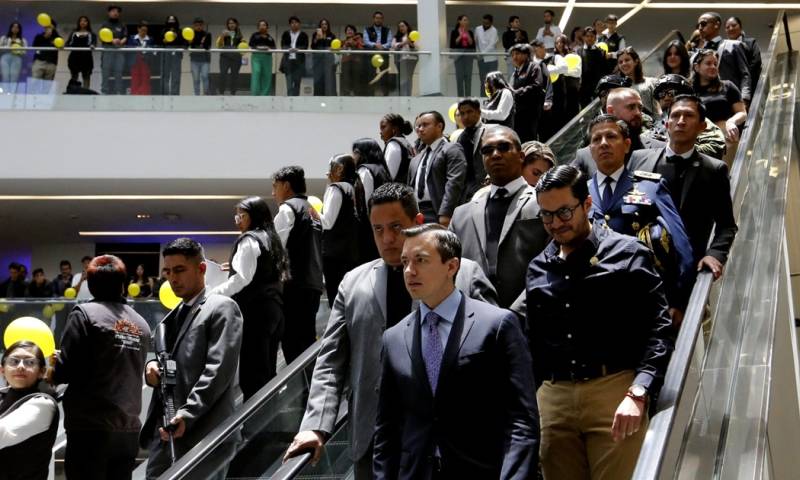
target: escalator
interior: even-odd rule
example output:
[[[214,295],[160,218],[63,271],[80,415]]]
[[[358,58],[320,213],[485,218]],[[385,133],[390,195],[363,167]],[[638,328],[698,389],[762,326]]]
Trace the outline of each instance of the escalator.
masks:
[[[346,404],[341,407],[335,432],[328,441],[322,457],[316,467],[310,464],[310,454],[303,454],[282,464],[282,456],[298,429],[304,412],[310,380],[319,346],[316,342],[258,393],[239,407],[230,420],[219,426],[159,478],[162,479],[195,479],[202,460],[214,454],[225,440],[241,431],[244,439],[239,445],[236,457],[227,459],[220,467],[226,469],[226,478],[317,479],[332,479],[351,478],[353,474],[349,451],[350,440]],[[774,73],[779,63],[774,54],[776,41],[773,36],[765,77],[753,103],[755,109],[748,119],[749,127],[743,137],[732,174],[732,181],[750,174],[744,165],[753,160],[752,152],[748,152],[756,141],[766,141],[761,132],[765,129],[771,135],[782,130],[771,112],[774,105],[766,100],[771,97],[770,89],[778,83]],[[586,125],[597,113],[599,106],[597,100],[584,109],[548,142],[558,159],[573,158],[584,134]],[[692,335],[687,331],[696,324],[699,332],[711,283],[710,274],[701,274],[692,297],[692,307],[688,310],[675,358],[683,357],[685,348],[680,344]],[[669,409],[668,402],[683,390],[685,373],[672,361],[666,387],[659,404],[659,414],[654,417],[650,431],[664,424],[662,414]],[[653,445],[654,434],[649,433],[636,478],[659,478],[659,474],[649,476],[642,471],[652,472],[651,463],[662,465],[665,455],[662,448],[667,444]],[[738,239],[728,268],[734,269],[736,253],[745,253],[753,247],[748,241]],[[643,59],[656,55],[678,32],[669,32]],[[735,275],[729,272],[726,279]],[[787,73],[779,78],[788,78]]]

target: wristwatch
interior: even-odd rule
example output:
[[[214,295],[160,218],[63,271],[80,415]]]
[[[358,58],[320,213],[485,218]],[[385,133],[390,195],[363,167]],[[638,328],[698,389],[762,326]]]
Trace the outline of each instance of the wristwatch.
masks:
[[[636,401],[646,402],[647,396],[647,390],[645,386],[639,385],[632,385],[626,393],[626,396]]]

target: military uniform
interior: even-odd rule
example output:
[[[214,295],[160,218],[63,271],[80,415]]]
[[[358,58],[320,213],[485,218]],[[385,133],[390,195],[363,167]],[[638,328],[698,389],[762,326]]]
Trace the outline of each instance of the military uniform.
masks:
[[[619,233],[636,237],[645,243],[654,252],[656,268],[664,281],[668,300],[671,307],[685,309],[694,279],[695,274],[692,248],[683,223],[667,187],[660,174],[641,171],[630,172],[624,168],[610,200],[602,199],[596,173],[589,181],[589,190],[594,200],[590,213],[594,226],[609,228]]]

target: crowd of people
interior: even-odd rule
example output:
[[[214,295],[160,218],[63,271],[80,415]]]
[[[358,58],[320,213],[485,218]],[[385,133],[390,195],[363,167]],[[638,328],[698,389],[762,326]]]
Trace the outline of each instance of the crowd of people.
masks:
[[[631,478],[697,273],[705,269],[720,278],[737,232],[726,163],[719,159],[745,119],[734,81],[721,76],[716,60],[744,47],[741,41],[722,42],[719,50],[703,49],[690,58],[690,79],[672,71],[653,82],[641,81],[641,65],[612,26],[607,37],[617,44],[618,74],[601,76],[595,88],[602,106],[586,130],[587,145],[572,158],[560,158],[545,144],[530,137],[531,113],[513,102],[514,123],[493,121],[509,102],[502,76],[487,74],[497,95],[485,101],[467,95],[456,105],[463,129],[446,137],[443,114],[433,110],[418,114],[413,123],[392,112],[378,123],[382,144],[371,138],[355,139],[349,152],[333,155],[328,162],[328,182],[320,211],[308,201],[304,169],[286,165],[271,174],[275,213],[262,197],[245,198],[233,207],[238,236],[225,267],[230,276],[222,284],[206,288],[203,246],[187,237],[170,242],[163,250],[163,274],[181,301],[155,329],[151,347],[149,326],[123,301],[129,278],[120,259],[107,255],[87,259],[81,277],[93,299],[72,309],[50,374],[36,345],[14,345],[5,352],[2,365],[10,387],[0,393],[0,433],[11,416],[20,432],[13,443],[0,443],[0,455],[9,454],[8,444],[38,452],[37,463],[54,441],[54,406],[37,379],[68,384],[64,407],[68,445],[65,463],[68,478],[129,477],[138,445],[149,450],[148,477],[156,477],[235,411],[236,379],[246,401],[276,375],[278,349],[290,363],[317,340],[315,318],[324,292],[331,308],[311,380],[305,414],[285,458],[310,450],[316,462],[335,426],[343,399],[348,401],[355,478],[533,478],[540,467],[544,478]],[[155,389],[168,378],[175,387],[176,414],[167,420],[155,394],[143,426],[138,421],[143,370],[145,383]],[[234,434],[196,469],[205,478],[223,478],[240,436]],[[515,76],[530,75],[537,68],[517,28],[511,49]],[[697,23],[708,43],[716,41],[721,17],[707,12]],[[166,377],[161,357],[144,364],[147,349],[169,353],[178,366],[176,377]],[[664,52],[665,66],[685,67],[679,43]],[[643,129],[649,88],[654,99],[651,130]],[[22,285],[18,269],[0,288],[7,293]],[[75,284],[63,263],[58,285]],[[717,113],[727,101],[730,115],[718,126]],[[469,42],[472,35],[457,33],[455,42]],[[588,27],[583,38],[589,43],[597,27]]]

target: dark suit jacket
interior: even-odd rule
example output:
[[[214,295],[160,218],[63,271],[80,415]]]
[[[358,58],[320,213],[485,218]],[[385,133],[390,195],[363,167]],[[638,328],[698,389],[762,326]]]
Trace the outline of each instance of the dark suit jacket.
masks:
[[[465,186],[466,166],[466,161],[463,149],[460,145],[448,142],[444,138],[430,155],[427,166],[428,170],[426,188],[434,209],[439,216],[451,217],[455,209],[461,202]],[[425,154],[426,148],[421,148],[419,153],[412,159],[409,169],[409,185],[416,191],[416,178],[420,164]]]
[[[309,37],[304,31],[300,31],[295,47],[298,49],[309,49]],[[283,32],[281,39],[281,49],[287,49],[291,48],[291,38],[290,31]],[[287,62],[298,62],[304,65],[305,59],[305,53],[296,53],[296,60],[289,60],[289,53],[284,54]]]
[[[177,452],[180,456],[191,449],[213,429],[233,413],[236,393],[233,388],[236,378],[242,335],[242,316],[236,303],[228,297],[204,293],[191,310],[178,333],[174,348],[170,352],[177,365],[177,384],[174,389],[177,413],[185,419],[186,434],[175,442]],[[161,424],[161,406],[158,395],[154,394],[151,399],[146,419],[140,435],[140,444],[147,448],[158,435],[155,428]],[[160,461],[167,461],[163,468],[169,467],[166,443],[160,443],[154,451],[159,452]],[[179,312],[177,307],[169,313],[155,329],[161,329]],[[151,449],[151,457],[156,457]],[[151,458],[151,464],[157,459]]]
[[[524,479],[535,477],[538,460],[539,425],[530,352],[513,313],[464,297],[447,341],[435,396],[431,390],[422,356],[419,309],[383,334],[383,367],[374,454],[375,479],[428,480],[432,473],[432,457],[438,447],[447,478],[504,479]]]
[[[736,40],[722,40],[717,48],[717,52],[719,60],[719,77],[732,82],[740,89],[743,99],[750,100],[753,92],[751,86],[752,82],[751,75],[751,71],[747,56],[747,52],[745,44]]]
[[[582,171],[588,177],[594,176],[597,171],[596,164],[591,155],[589,145],[577,150],[576,155],[571,164]],[[631,149],[626,160],[626,165],[629,161],[631,156],[634,151],[638,150],[660,148],[664,147],[665,143],[648,135],[640,135],[640,145],[631,144]]]
[[[464,152],[465,156],[466,162],[472,162],[474,174],[474,181],[471,182],[466,178],[464,191],[462,195],[462,203],[470,200],[477,190],[481,188],[486,177],[486,173],[482,155],[480,152],[482,136],[485,130],[485,125],[481,124],[477,129],[473,137],[473,152]],[[464,134],[463,131],[459,138],[459,142]]]
[[[725,264],[738,228],[734,219],[727,165],[721,161],[695,152],[685,173],[681,192],[671,192],[682,218],[692,246],[696,261],[707,255],[712,256]],[[666,148],[635,151],[628,165],[630,171],[641,170],[660,173],[670,182],[671,167],[666,161]],[[712,228],[714,228],[714,234],[709,246]]]
[[[746,48],[747,59],[750,69],[751,93],[755,93],[756,88],[762,69],[762,61],[760,47],[759,47],[755,38],[745,36],[743,32],[741,39]]]
[[[541,110],[547,87],[546,68],[541,63],[532,59],[518,69],[515,69],[510,82],[514,95],[514,102],[517,115],[524,117]]]
[[[549,239],[541,221],[538,217],[539,209],[534,188],[527,186],[518,191],[512,200],[506,215],[498,244],[497,267],[497,276],[492,281],[498,293],[500,307],[510,309],[524,316],[517,301],[523,302],[525,297],[525,276],[529,262],[544,249]],[[458,207],[453,215],[449,228],[457,234],[462,243],[462,256],[478,263],[488,276],[489,270],[485,249],[486,245],[486,209],[489,193]]]

